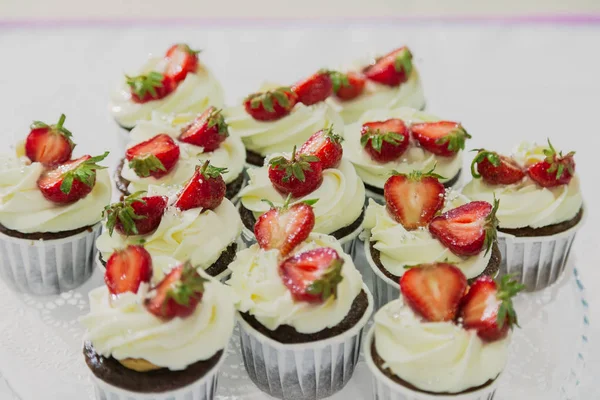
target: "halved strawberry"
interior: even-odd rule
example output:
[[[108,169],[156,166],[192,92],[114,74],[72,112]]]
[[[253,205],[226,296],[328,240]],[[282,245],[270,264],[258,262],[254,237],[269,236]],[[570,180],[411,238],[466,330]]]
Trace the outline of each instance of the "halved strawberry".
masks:
[[[438,180],[443,178],[432,170],[425,173],[418,171],[414,171],[409,174],[402,174],[396,173],[387,180],[384,186],[384,195],[388,212],[392,215],[395,220],[403,225],[406,229],[410,230],[426,226],[444,206],[445,189],[442,183]]]
[[[194,174],[180,193],[174,205],[182,210],[186,210],[199,207],[206,209],[213,209],[219,206],[225,196],[226,190],[226,185],[221,174],[228,172],[226,168],[219,168],[212,166],[208,160],[201,166],[197,166]]]
[[[298,100],[297,95],[288,87],[281,87],[276,89],[264,92],[251,94],[244,101],[244,106],[247,113],[256,120],[261,121],[271,121],[280,119],[289,114]]]
[[[362,127],[360,143],[375,162],[385,163],[396,160],[405,152],[409,145],[409,137],[406,126],[402,120],[398,119],[389,119],[385,121],[364,123]]]
[[[561,185],[567,185],[571,180],[575,172],[574,150],[565,155],[561,152],[556,151],[548,139],[549,147],[544,150],[546,159],[530,166],[527,171],[529,177],[542,187],[553,187]]]
[[[168,198],[161,196],[156,196],[142,197],[143,192],[140,191],[132,194],[119,202],[106,206],[103,213],[103,217],[107,217],[106,226],[111,237],[115,229],[120,233],[126,235],[145,235],[154,231],[159,225],[167,205]]]
[[[474,178],[482,178],[486,183],[494,185],[509,185],[520,181],[524,178],[525,173],[519,164],[511,158],[483,149],[477,149],[478,153],[473,160],[471,166],[471,173]]]
[[[435,217],[430,223],[429,228],[430,233],[455,254],[461,256],[470,256],[478,254],[485,248],[487,254],[496,239],[498,222],[496,214],[499,205],[499,201],[495,199],[493,207],[490,203],[483,201],[474,201],[448,211],[439,216]]]
[[[336,97],[342,101],[347,101],[355,99],[362,94],[365,88],[366,80],[365,76],[360,73],[351,71],[344,74],[340,73],[341,77],[331,75],[333,83],[333,89]]]
[[[25,146],[25,155],[33,162],[39,162],[45,165],[53,165],[63,163],[70,160],[75,145],[71,139],[72,133],[64,127],[66,116],[62,114],[57,124],[53,125],[49,125],[40,121],[35,121],[31,124],[30,131],[26,139]]]
[[[315,216],[312,207],[313,202],[299,202],[289,207],[290,196],[289,195],[282,207],[277,208],[271,204],[271,209],[260,216],[257,221],[254,227],[254,231],[259,247],[265,250],[279,249],[280,253],[284,256],[290,253],[296,246],[304,241],[308,237],[314,226],[315,222]]]
[[[290,292],[294,300],[312,303],[322,303],[326,301],[332,296],[337,296],[337,286],[343,279],[341,272],[344,261],[339,255],[335,249],[326,247],[307,251],[288,258],[281,263],[279,267],[279,272],[284,284]]]
[[[325,100],[333,93],[333,85],[331,77],[329,75],[328,71],[322,70],[298,82],[291,87],[291,89],[298,97],[298,101],[306,105],[312,105]]]
[[[106,152],[102,155],[93,157],[86,155],[78,159],[70,161],[43,172],[38,179],[37,185],[44,197],[51,202],[62,204],[67,204],[75,202],[87,196],[92,190],[96,181],[96,171],[107,168],[96,163],[105,159],[109,152]]]
[[[139,177],[147,177],[151,176],[157,179],[169,173],[175,166],[179,159],[180,153],[179,147],[169,135],[163,133],[155,136],[126,150],[126,158],[129,162],[129,165]]]
[[[185,318],[192,315],[202,298],[205,283],[209,281],[200,275],[189,261],[172,269],[164,279],[156,285],[150,293],[150,297],[146,299],[145,306],[148,311],[163,320],[167,321],[176,317]]]
[[[304,196],[312,192],[320,186],[323,180],[322,171],[322,164],[317,156],[305,154],[296,154],[296,147],[294,146],[291,158],[288,159],[283,156],[275,157],[269,161],[268,176],[274,187],[280,193],[286,195],[291,194],[294,198]]]
[[[454,265],[446,263],[436,263],[434,264],[424,264],[411,267],[403,274],[400,280],[401,293],[409,306],[417,313],[430,322],[453,321],[456,317],[461,300],[467,287],[467,279],[461,270]]]
[[[132,77],[126,75],[126,82],[130,89],[132,101],[136,103],[145,103],[150,101],[162,99],[168,95],[174,90],[176,85],[172,78],[154,71],[145,75],[141,75]]]
[[[166,53],[167,64],[165,72],[165,75],[171,78],[176,83],[183,81],[186,77],[188,73],[195,73],[198,67],[198,55],[201,51],[193,50],[186,44],[179,43],[172,46]]]
[[[364,68],[363,73],[369,79],[378,83],[393,87],[398,86],[407,81],[411,74],[413,69],[412,59],[412,55],[410,51],[407,47],[401,47],[376,60],[373,64]]]
[[[465,329],[475,329],[480,338],[487,341],[495,341],[505,338],[513,326],[518,326],[517,316],[513,306],[512,298],[525,287],[512,279],[510,275],[504,275],[499,284],[490,277],[485,275],[478,278],[471,286],[468,292],[463,299],[459,316],[459,321],[462,320],[462,324]]]
[[[452,157],[465,148],[465,140],[472,137],[466,131],[460,123],[449,121],[440,121],[436,122],[429,122],[413,124],[410,128],[413,138],[419,143],[421,147],[430,152],[439,156]]]
[[[333,132],[333,126],[328,127],[313,134],[301,147],[298,154],[307,154],[317,156],[321,162],[322,169],[333,168],[339,166],[343,155],[343,149],[341,144],[343,140],[343,138]]]
[[[199,116],[190,124],[182,130],[179,140],[183,142],[203,147],[204,152],[211,152],[217,149],[224,140],[229,136],[228,127],[222,114],[221,111],[211,106]]]
[[[149,283],[153,272],[151,255],[145,250],[143,246],[135,245],[128,245],[125,249],[117,250],[111,255],[106,264],[106,270],[104,279],[110,293],[114,295],[118,295],[127,292],[137,293],[141,283]]]

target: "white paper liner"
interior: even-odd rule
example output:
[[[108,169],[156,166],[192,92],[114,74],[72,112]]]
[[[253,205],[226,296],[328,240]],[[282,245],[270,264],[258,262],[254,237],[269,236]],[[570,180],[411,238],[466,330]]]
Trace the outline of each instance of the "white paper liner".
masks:
[[[83,284],[92,274],[96,258],[96,250],[95,242],[101,231],[101,223],[93,226],[91,231],[85,231],[63,239],[47,240],[33,240],[16,238],[0,233],[0,277],[16,290],[36,295],[51,295],[71,290]]]
[[[372,258],[370,250],[370,242],[368,238],[365,238],[364,243],[364,255],[369,267],[364,270],[364,274],[370,278],[364,279],[370,282],[374,300],[374,308],[375,312],[389,302],[398,299],[400,295],[400,287],[399,282],[395,282],[384,274],[376,265]]]
[[[483,388],[470,393],[458,394],[430,394],[414,391],[395,382],[384,374],[377,366],[373,360],[371,352],[371,348],[374,332],[374,327],[372,327],[366,335],[363,348],[365,361],[372,376],[373,399],[384,400],[493,400],[495,395],[497,384],[499,377],[494,380],[491,384]]]
[[[295,344],[283,344],[267,337],[254,329],[238,314],[241,349],[246,370],[251,380],[263,391],[276,398],[288,400],[314,400],[328,397],[341,390],[351,378],[359,358],[363,330],[373,311],[373,299],[367,287],[363,284],[363,289],[367,295],[369,304],[363,316],[355,326],[338,336],[314,342]]]

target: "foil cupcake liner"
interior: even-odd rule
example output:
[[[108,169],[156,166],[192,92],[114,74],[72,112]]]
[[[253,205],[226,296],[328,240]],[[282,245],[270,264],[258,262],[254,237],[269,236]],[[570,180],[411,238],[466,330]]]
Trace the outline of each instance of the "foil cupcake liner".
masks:
[[[259,389],[276,398],[288,400],[316,400],[331,396],[342,389],[351,378],[359,358],[364,327],[372,314],[372,297],[366,286],[362,286],[369,298],[369,305],[360,321],[348,331],[334,337],[314,342],[295,344],[283,344],[267,337],[257,331],[238,315],[242,356],[247,373]]]
[[[399,282],[395,282],[384,274],[376,265],[371,256],[369,239],[365,237],[363,249],[365,258],[369,267],[363,270],[364,272],[365,280],[372,291],[374,300],[374,310],[376,311],[391,301],[398,299],[400,295],[400,289]]]
[[[38,295],[51,295],[71,290],[80,286],[91,276],[95,265],[97,251],[95,242],[101,231],[101,223],[93,226],[91,231],[85,231],[63,239],[47,240],[36,240],[22,239],[0,234],[0,277],[12,287],[18,291]]]

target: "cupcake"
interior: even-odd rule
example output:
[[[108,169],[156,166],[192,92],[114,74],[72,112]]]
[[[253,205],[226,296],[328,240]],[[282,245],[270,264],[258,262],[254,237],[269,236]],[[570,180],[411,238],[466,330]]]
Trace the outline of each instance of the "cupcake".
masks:
[[[203,112],[211,105],[219,108],[223,106],[224,98],[223,89],[214,75],[198,59],[199,51],[192,50],[187,44],[174,44],[164,56],[150,58],[138,71],[133,74],[125,76],[119,86],[111,95],[110,110],[117,123],[126,130],[131,130],[138,121],[150,120],[154,111],[165,113],[189,113],[198,114]]]
[[[102,210],[111,201],[111,183],[107,170],[99,164],[109,153],[93,157],[88,155],[72,158],[73,143],[71,132],[64,126],[65,118],[63,114],[57,124],[49,125],[39,121],[34,122],[23,146],[18,149],[16,155],[0,155],[0,239],[0,275],[11,286],[20,291],[41,295],[55,294],[75,288],[84,283],[92,274],[96,250],[93,244],[101,229]]]
[[[484,200],[488,201],[494,197],[500,199],[500,207],[497,214],[499,222],[499,244],[502,255],[500,274],[512,274],[530,291],[542,289],[554,283],[565,269],[572,244],[583,217],[583,204],[579,178],[575,171],[574,152],[565,154],[558,152],[548,141],[548,147],[527,143],[520,144],[512,156],[504,156],[494,152],[480,149],[473,161],[471,171],[474,179],[463,188],[463,194],[474,200]]]
[[[315,232],[331,235],[338,239],[347,253],[352,253],[355,240],[362,229],[363,211],[365,199],[365,189],[352,164],[343,157],[342,138],[335,134],[332,127],[314,133],[297,152],[295,146],[292,154],[272,154],[264,167],[248,169],[249,183],[240,193],[240,213],[245,226],[244,235],[245,239],[250,241],[254,240],[252,232],[257,218],[273,205],[280,207],[285,203],[310,201],[313,206],[315,217]]]
[[[311,231],[315,217],[310,206],[304,203],[298,203],[283,211],[274,207],[259,218],[256,228],[258,243],[240,252],[230,268],[233,274],[227,283],[234,289],[239,300],[237,304],[243,360],[250,378],[259,388],[274,397],[284,399],[319,399],[330,396],[342,389],[351,377],[359,357],[362,331],[372,312],[372,298],[352,260],[334,237]]]
[[[364,346],[365,361],[372,376],[374,398],[394,400],[427,400],[440,398],[462,400],[491,400],[494,396],[498,379],[506,365],[512,328],[519,323],[511,300],[523,287],[505,276],[499,283],[486,276],[478,278],[468,289],[466,278],[455,265],[444,263],[415,266],[406,272],[401,279],[402,296],[386,305],[375,314],[373,326],[367,335]]]
[[[335,91],[335,95],[328,100],[336,108],[346,124],[355,123],[365,111],[376,109],[394,109],[400,107],[411,107],[417,109],[425,109],[425,100],[419,74],[413,62],[412,52],[406,47],[401,47],[382,57],[377,58],[368,62],[356,62],[348,70],[340,75],[340,82]]]
[[[142,121],[130,132],[131,140],[127,147],[125,156],[117,169],[115,179],[118,189],[125,195],[147,189],[149,185],[182,185],[194,172],[197,166],[208,160],[214,165],[227,168],[223,175],[227,188],[226,197],[232,200],[242,187],[244,179],[243,173],[245,154],[245,149],[240,139],[230,135],[220,110],[210,107],[204,112],[196,116],[192,114],[167,115],[154,113],[150,121]]]
[[[458,182],[462,166],[462,153],[466,139],[471,137],[465,130],[460,123],[442,120],[414,109],[402,108],[367,111],[357,121],[345,127],[344,153],[356,168],[358,174],[365,184],[368,195],[383,202],[383,188],[386,181],[393,171],[408,173],[414,170],[425,171],[435,169],[446,187],[451,187]]]
[[[188,262],[177,266],[161,280],[152,277],[152,257],[141,245],[130,245],[112,254],[108,260],[105,276],[106,285],[90,292],[90,313],[79,320],[87,329],[83,351],[86,363],[91,371],[97,399],[126,400],[183,400],[187,399],[213,400],[217,391],[218,371],[224,360],[228,344],[234,328],[235,309],[231,290]]]

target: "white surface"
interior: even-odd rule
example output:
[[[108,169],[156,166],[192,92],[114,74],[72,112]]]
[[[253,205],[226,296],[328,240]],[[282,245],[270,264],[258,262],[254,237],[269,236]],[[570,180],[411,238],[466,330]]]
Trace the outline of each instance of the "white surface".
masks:
[[[600,293],[595,287],[600,278],[600,269],[596,268],[598,240],[595,228],[600,222],[600,213],[594,204],[600,195],[596,182],[600,176],[596,162],[600,147],[600,134],[596,124],[600,102],[600,54],[597,50],[600,39],[600,27],[567,27],[504,25],[473,25],[399,24],[344,28],[340,25],[307,24],[288,26],[279,23],[272,28],[212,24],[205,29],[190,27],[124,27],[18,30],[0,30],[0,52],[3,60],[0,77],[3,151],[15,140],[25,138],[31,120],[56,121],[61,112],[67,113],[67,125],[79,144],[76,153],[98,153],[107,148],[112,150],[109,160],[113,166],[119,156],[117,129],[107,112],[108,91],[126,68],[134,67],[151,51],[163,52],[172,42],[184,40],[205,50],[201,59],[210,65],[222,82],[230,103],[256,89],[262,80],[290,82],[323,66],[334,66],[365,54],[386,51],[402,43],[410,44],[422,74],[429,110],[443,117],[461,120],[474,138],[467,145],[472,148],[484,147],[507,151],[520,139],[544,141],[549,135],[558,149],[577,151],[576,158],[587,206],[587,220],[574,245],[578,268],[588,288],[593,333],[588,351],[586,375],[592,377],[600,375],[600,344],[595,340]],[[37,315],[22,309],[0,307],[0,332],[16,323],[25,324]],[[48,347],[39,347],[40,357],[22,358],[19,362],[52,365],[52,351],[61,349],[60,342],[71,337],[44,337]],[[580,399],[594,399],[597,384],[589,378]],[[63,365],[72,370],[72,378],[87,372],[75,365]],[[70,382],[54,382],[68,396]],[[0,346],[0,359],[4,358],[8,343],[3,339]],[[12,347],[13,354],[31,354],[31,350]],[[30,394],[36,386],[22,383],[18,386]],[[71,321],[58,321],[56,327],[75,327]],[[23,400],[38,399],[22,392]],[[8,376],[16,367],[1,373]]]

